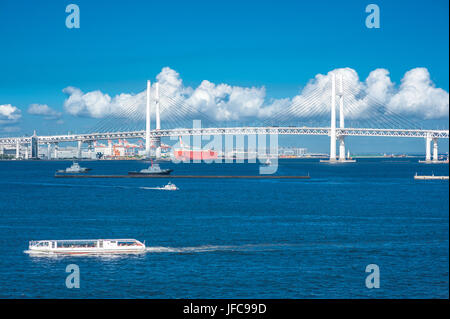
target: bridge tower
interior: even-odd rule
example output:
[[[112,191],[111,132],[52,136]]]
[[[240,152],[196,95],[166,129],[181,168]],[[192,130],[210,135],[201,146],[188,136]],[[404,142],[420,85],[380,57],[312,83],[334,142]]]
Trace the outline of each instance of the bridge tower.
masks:
[[[146,122],[145,143],[146,158],[151,158],[151,147],[152,143],[156,149],[155,155],[157,159],[161,157],[161,137],[151,137],[151,85],[150,81],[147,81],[147,89],[146,112]],[[159,88],[159,84],[157,81],[154,86],[155,92],[154,98],[155,102],[155,112],[156,130],[161,130],[160,119],[160,103]]]
[[[335,162],[336,160],[336,100],[336,77],[334,73],[332,73],[331,76],[331,116],[330,137],[330,157],[329,161],[331,162]]]
[[[344,110],[343,75],[339,73],[339,90],[340,91],[336,92],[336,75],[333,73],[331,73],[331,114],[330,135],[330,156],[329,160],[320,160],[320,162],[337,163],[342,163],[355,162],[357,161],[346,158],[345,149],[345,136],[343,135],[341,130],[345,128]],[[339,99],[339,121],[340,119],[339,128],[339,132],[337,132],[336,125],[336,95]],[[339,141],[339,159],[337,159],[336,152],[336,146],[337,138]]]
[[[145,156],[146,158],[150,158],[151,143],[150,139],[151,121],[151,111],[150,104],[151,84],[149,79],[147,82],[147,86],[146,107],[146,123],[145,144]]]
[[[343,98],[344,100],[343,89],[343,76],[341,73],[339,76],[339,89],[338,93],[339,99],[339,107],[340,129],[344,129],[344,113],[343,106],[344,108],[344,103]],[[344,135],[339,135],[339,161],[342,161],[341,162],[346,160]]]
[[[156,130],[160,130],[161,129],[160,120],[160,103],[159,86],[159,82],[155,83],[155,109],[156,115],[155,113],[156,123]],[[154,144],[156,149],[156,153],[155,155],[157,159],[161,158],[161,138],[159,137],[155,137],[154,140]]]

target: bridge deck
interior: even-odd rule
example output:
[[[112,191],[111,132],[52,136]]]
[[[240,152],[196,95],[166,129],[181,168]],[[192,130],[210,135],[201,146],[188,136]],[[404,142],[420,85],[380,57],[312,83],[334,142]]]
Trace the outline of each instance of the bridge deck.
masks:
[[[330,127],[275,127],[238,127],[216,128],[171,129],[151,130],[151,137],[168,137],[208,135],[253,135],[268,134],[291,135],[329,135],[330,131]],[[336,136],[370,136],[397,137],[424,138],[428,136],[432,138],[449,138],[449,130],[425,130],[403,129],[385,129],[363,128],[336,128]],[[81,141],[85,142],[99,140],[120,139],[145,138],[145,131],[131,131],[127,132],[93,133],[87,134],[57,135],[53,136],[37,136],[38,143],[52,143]],[[0,138],[0,144],[5,145],[12,145],[17,142],[22,143],[30,143],[32,137],[10,137],[8,138]]]

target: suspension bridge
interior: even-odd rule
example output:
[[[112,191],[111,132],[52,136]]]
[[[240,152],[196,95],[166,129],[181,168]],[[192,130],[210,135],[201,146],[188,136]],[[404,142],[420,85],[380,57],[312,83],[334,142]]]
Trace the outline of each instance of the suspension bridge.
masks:
[[[153,145],[156,151],[153,155],[158,159],[161,155],[161,138],[166,137],[193,136],[221,136],[231,135],[235,136],[266,135],[295,135],[330,136],[329,162],[347,162],[345,140],[346,136],[421,138],[425,140],[425,163],[440,163],[438,156],[438,139],[449,139],[449,130],[422,129],[419,124],[386,108],[385,103],[370,96],[364,96],[343,79],[343,75],[332,73],[330,81],[325,86],[310,90],[295,98],[285,107],[275,111],[260,122],[243,125],[221,125],[220,121],[208,115],[199,108],[195,108],[182,96],[176,94],[165,88],[161,88],[158,82],[152,87],[148,80],[146,91],[140,93],[140,97],[145,97],[145,109],[140,101],[128,106],[122,107],[120,111],[105,117],[85,134],[50,135],[46,136],[36,135],[25,137],[8,137],[0,138],[0,150],[7,147],[16,149],[16,158],[20,158],[20,149],[25,146],[28,155],[28,147],[31,146],[31,158],[37,157],[38,145],[46,144],[50,152],[51,146],[66,142],[77,142],[79,155],[83,143],[105,140],[141,138],[145,140],[146,155],[149,157]],[[201,119],[203,127],[190,127],[193,119]],[[155,115],[155,129],[151,128],[151,116]],[[161,118],[166,126],[161,128]],[[433,151],[430,150],[433,142]]]

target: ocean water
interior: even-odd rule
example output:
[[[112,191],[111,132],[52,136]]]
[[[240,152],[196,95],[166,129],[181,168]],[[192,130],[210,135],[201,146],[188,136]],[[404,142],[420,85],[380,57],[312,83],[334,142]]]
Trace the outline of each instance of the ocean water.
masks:
[[[181,190],[173,192],[141,188],[165,185],[166,179],[57,179],[53,177],[55,170],[69,166],[71,162],[53,161],[0,161],[0,297],[5,298],[449,298],[449,181],[414,181],[413,174],[449,175],[448,164],[430,165],[418,164],[416,159],[361,159],[355,164],[332,165],[319,163],[315,160],[279,160],[278,175],[311,175],[311,180],[192,179],[171,179]],[[146,242],[148,249],[145,254],[121,256],[77,256],[35,257],[25,254],[29,240],[50,239],[85,239],[89,238],[135,238]],[[174,174],[237,175],[258,174],[258,164],[184,164],[162,163],[163,167],[174,168]],[[80,163],[93,169],[92,174],[121,174],[145,167],[145,163],[134,161],[92,161]],[[380,289],[368,289],[365,284],[367,264],[378,264],[380,271]],[[80,267],[80,289],[66,289],[66,267],[71,263]]]

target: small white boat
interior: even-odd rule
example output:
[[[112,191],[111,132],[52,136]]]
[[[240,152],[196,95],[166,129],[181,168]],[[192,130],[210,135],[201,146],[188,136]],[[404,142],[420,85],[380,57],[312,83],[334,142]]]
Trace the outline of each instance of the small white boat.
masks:
[[[163,190],[169,190],[173,191],[175,190],[179,190],[179,189],[176,185],[169,182],[168,184],[162,187],[141,187],[141,189],[146,189]]]
[[[73,162],[72,166],[69,167],[63,170],[59,170],[56,172],[61,173],[82,173],[90,171],[92,169],[88,168],[80,167],[80,166],[77,162]]]
[[[25,253],[32,254],[67,254],[71,255],[92,254],[111,254],[134,253],[140,253],[146,250],[145,244],[135,239],[95,239],[91,240],[49,240],[29,241],[29,250],[25,251]]]
[[[269,166],[273,163],[270,161],[270,158],[267,158],[265,162],[264,163],[265,166]]]
[[[166,190],[178,190],[178,188],[174,183],[173,185],[170,181],[168,184],[161,188],[161,189]]]

